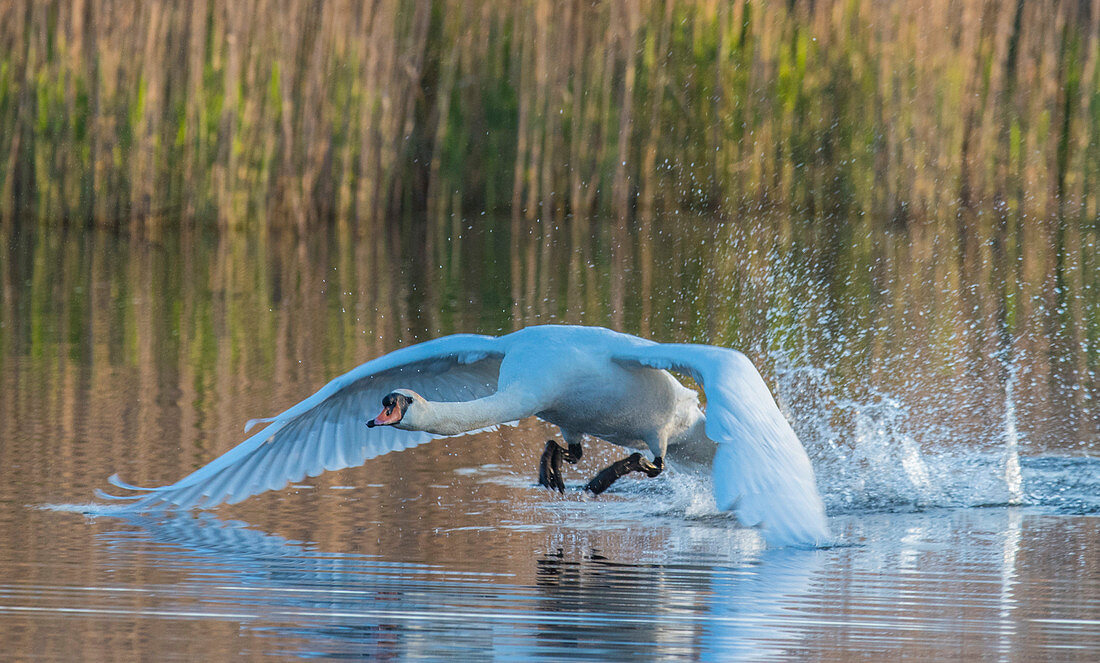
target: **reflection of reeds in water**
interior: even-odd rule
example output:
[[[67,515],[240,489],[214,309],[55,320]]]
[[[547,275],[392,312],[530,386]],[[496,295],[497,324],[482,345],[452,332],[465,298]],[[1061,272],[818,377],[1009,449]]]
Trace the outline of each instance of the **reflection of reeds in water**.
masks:
[[[906,410],[894,416],[920,444],[949,447],[996,446],[1005,420],[1005,361],[1016,373],[1013,404],[1021,449],[1095,450],[1098,412],[1093,402],[1100,351],[1100,320],[1096,313],[1100,273],[1085,269],[1094,249],[1068,242],[1057,252],[1030,228],[998,258],[985,246],[966,248],[954,239],[885,230],[836,242],[831,231],[808,228],[774,213],[714,231],[707,218],[655,218],[652,256],[636,252],[621,273],[604,268],[567,276],[573,256],[569,246],[555,246],[541,262],[536,240],[524,240],[522,249],[536,251],[536,273],[548,273],[549,289],[512,302],[507,252],[493,232],[457,240],[463,263],[454,272],[421,270],[419,251],[379,251],[372,238],[348,243],[335,233],[304,238],[292,233],[168,233],[156,240],[110,233],[34,230],[0,237],[0,417],[13,444],[0,449],[0,467],[16,467],[22,454],[46,454],[55,459],[27,471],[66,472],[87,494],[114,470],[133,482],[164,483],[187,473],[242,439],[241,426],[249,418],[275,414],[360,362],[410,343],[453,332],[501,333],[526,324],[552,321],[613,325],[610,282],[621,278],[627,305],[618,311],[625,329],[665,341],[718,343],[743,350],[759,365],[797,422],[810,423],[882,401],[876,394],[892,394]],[[820,373],[824,382],[782,392],[781,373],[792,368]],[[574,248],[606,263],[606,252],[595,237]],[[842,445],[851,421],[829,421]],[[108,468],[85,463],[88,455],[119,460]],[[54,445],[30,451],[25,443],[51,439]],[[630,275],[653,273],[650,284]],[[427,447],[425,453],[447,453],[442,447]],[[42,475],[27,486],[50,482]]]
[[[1059,213],[1096,218],[1100,167],[1099,2],[983,3],[970,1],[781,3],[577,2],[341,2],[200,0],[186,4],[102,0],[50,3],[15,0],[0,6],[0,210],[5,218],[31,213],[47,222],[149,223],[165,215],[229,224],[309,225],[334,220],[370,231],[377,223],[399,224],[397,212],[429,211],[429,246],[451,233],[449,214],[512,209],[517,234],[536,222],[549,235],[570,212],[582,227],[592,213],[610,214],[613,244],[623,249],[626,218],[686,208],[733,211],[751,201],[787,204],[816,219],[855,209],[902,222],[954,217],[960,209],[1002,209],[1039,217]]]

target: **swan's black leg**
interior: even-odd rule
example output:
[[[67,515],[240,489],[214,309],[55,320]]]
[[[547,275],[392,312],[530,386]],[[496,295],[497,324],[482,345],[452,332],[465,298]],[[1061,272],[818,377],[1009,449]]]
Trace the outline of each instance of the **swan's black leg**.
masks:
[[[554,439],[547,441],[544,451],[540,459],[539,468],[539,484],[548,488],[564,492],[564,483],[561,473],[561,463],[563,459],[572,464],[578,463],[583,454],[582,445],[578,442],[570,442],[567,449],[563,449]]]
[[[540,459],[539,468],[539,484],[547,488],[564,492],[564,483],[560,471],[561,461],[565,450],[553,439],[547,441],[544,451]]]
[[[643,457],[641,453],[634,453],[624,459],[617,461],[600,472],[584,487],[597,496],[606,490],[616,481],[623,476],[633,471],[643,472],[650,477],[656,477],[662,472],[664,464],[662,457],[658,457],[652,462]]]

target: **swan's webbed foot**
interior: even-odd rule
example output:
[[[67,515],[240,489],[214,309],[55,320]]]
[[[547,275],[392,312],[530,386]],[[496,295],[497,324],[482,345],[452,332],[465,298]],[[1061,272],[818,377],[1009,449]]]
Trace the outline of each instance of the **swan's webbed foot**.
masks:
[[[652,462],[647,459],[638,452],[618,461],[599,472],[584,488],[597,496],[606,490],[621,477],[633,471],[643,472],[650,477],[657,477],[663,470],[664,466],[663,457],[658,457]]]
[[[562,457],[564,453],[563,448],[553,440],[548,440],[539,462],[539,484],[549,489],[564,493],[564,484],[560,469]]]
[[[569,443],[568,449],[564,449],[554,439],[547,441],[544,451],[540,459],[539,468],[539,484],[547,488],[564,493],[564,483],[561,473],[561,463],[563,459],[574,464],[579,461],[583,453],[581,443]]]

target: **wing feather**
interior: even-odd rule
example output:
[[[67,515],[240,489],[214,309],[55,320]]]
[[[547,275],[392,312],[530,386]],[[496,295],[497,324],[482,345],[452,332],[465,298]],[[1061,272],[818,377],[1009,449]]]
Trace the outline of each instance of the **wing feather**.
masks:
[[[269,424],[229,451],[175,483],[155,488],[137,488],[114,477],[113,484],[142,494],[129,497],[133,511],[159,507],[210,508],[227,501],[233,504],[259,493],[284,487],[287,483],[332,470],[356,466],[371,458],[417,445],[441,436],[383,426],[368,431],[365,424],[386,393],[400,387],[410,388],[435,401],[457,401],[485,397],[495,392],[503,352],[493,336],[454,335],[404,348],[365,363],[325,384],[319,391],[274,417],[249,421],[249,426],[265,422]]]
[[[789,423],[783,416],[762,377],[747,357],[734,350],[702,344],[639,344],[615,353],[613,358],[620,363],[675,371],[689,374],[703,386],[707,401],[705,432],[718,446],[712,467],[714,495],[719,508],[733,511],[744,525],[761,527],[769,543],[775,545],[821,545],[829,540],[826,517],[809,458]]]

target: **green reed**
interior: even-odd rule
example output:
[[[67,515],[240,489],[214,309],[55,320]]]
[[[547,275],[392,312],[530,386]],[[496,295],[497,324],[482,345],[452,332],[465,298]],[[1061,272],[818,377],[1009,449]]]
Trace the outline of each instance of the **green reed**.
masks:
[[[243,4],[217,0],[179,3],[96,0],[75,3],[16,0],[0,8],[0,211],[4,218],[79,225],[148,226],[179,217],[190,223],[275,227],[341,223],[365,232],[396,223],[403,213],[429,210],[437,236],[449,214],[509,210],[526,220],[604,214],[630,221],[656,212],[695,209],[734,214],[746,204],[778,204],[818,220],[857,209],[885,223],[942,222],[973,209],[996,209],[1031,217],[1058,215],[1095,222],[1100,158],[1100,82],[1097,2],[993,3],[947,0],[905,3],[840,0],[820,3],[620,1],[606,3],[506,2],[361,3],[260,0]]]

